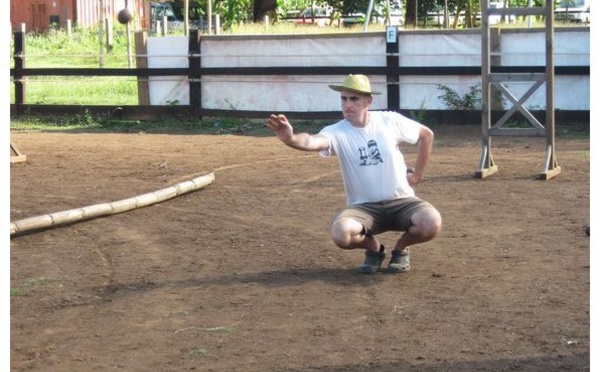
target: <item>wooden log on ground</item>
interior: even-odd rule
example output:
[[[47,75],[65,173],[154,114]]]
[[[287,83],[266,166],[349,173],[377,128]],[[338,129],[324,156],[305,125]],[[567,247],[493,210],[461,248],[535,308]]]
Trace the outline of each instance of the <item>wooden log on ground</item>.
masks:
[[[147,206],[168,200],[186,193],[200,189],[205,187],[213,182],[215,178],[214,173],[210,173],[166,188],[134,197],[113,202],[93,205],[75,209],[39,216],[23,219],[11,223],[10,230],[11,235],[37,229],[46,228],[63,224],[105,216],[120,213]]]

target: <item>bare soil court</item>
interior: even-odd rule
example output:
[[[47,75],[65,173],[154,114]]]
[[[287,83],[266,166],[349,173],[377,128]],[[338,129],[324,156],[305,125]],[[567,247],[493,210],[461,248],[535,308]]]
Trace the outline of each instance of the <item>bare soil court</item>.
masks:
[[[11,133],[11,138],[28,158],[26,162],[11,164],[10,221],[124,199],[160,189],[212,171],[216,180],[207,187],[158,204],[123,213],[21,234],[11,237],[11,371],[289,371],[293,372],[432,371],[586,371],[590,369],[590,279],[589,238],[585,233],[590,211],[590,141],[576,136],[557,136],[557,158],[563,173],[548,181],[537,180],[545,154],[545,138],[493,138],[492,151],[500,172],[483,180],[474,178],[480,154],[480,127],[444,126],[435,129],[436,139],[425,181],[416,187],[417,194],[437,206],[445,222],[440,238],[412,249],[412,271],[402,274],[361,275],[356,271],[364,252],[336,249],[328,235],[329,220],[345,203],[337,159],[323,159],[314,153],[303,153],[284,146],[274,136],[169,134]],[[395,242],[394,233],[381,236],[386,246]],[[409,163],[414,159],[414,147],[404,146]]]

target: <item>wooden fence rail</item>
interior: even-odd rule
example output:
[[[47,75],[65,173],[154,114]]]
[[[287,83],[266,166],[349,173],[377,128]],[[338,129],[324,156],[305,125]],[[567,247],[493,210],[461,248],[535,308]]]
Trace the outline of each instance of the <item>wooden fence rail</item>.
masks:
[[[188,68],[26,68],[25,37],[24,32],[14,32],[14,68],[9,69],[15,88],[15,103],[11,105],[11,114],[17,115],[26,113],[47,115],[89,112],[127,118],[144,119],[172,115],[187,115],[199,117],[211,117],[266,118],[271,112],[260,111],[207,109],[202,107],[201,86],[203,76],[220,75],[253,76],[284,75],[301,75],[310,76],[359,74],[387,76],[388,96],[387,109],[402,112],[408,112],[399,106],[398,93],[398,81],[400,76],[426,76],[430,75],[443,76],[481,76],[481,68],[476,66],[422,67],[403,67],[398,65],[397,52],[397,43],[387,43],[387,65],[380,67],[367,66],[305,67],[201,67],[200,36],[197,30],[191,30],[189,40]],[[33,76],[119,77],[136,77],[140,79],[156,76],[188,76],[190,104],[174,106],[124,105],[117,106],[103,105],[52,105],[26,104],[26,78]],[[505,73],[537,73],[545,71],[545,66],[492,66],[492,72]],[[339,111],[331,112],[286,112],[290,118],[305,119],[330,119],[339,117]],[[571,75],[590,76],[590,66],[555,66],[555,75]],[[562,110],[558,117],[568,121],[589,121],[589,111]],[[438,117],[448,117],[452,110],[426,110],[428,114]],[[479,122],[480,111],[466,114]],[[537,115],[543,115],[543,111],[533,112]],[[464,116],[464,113],[454,115]]]

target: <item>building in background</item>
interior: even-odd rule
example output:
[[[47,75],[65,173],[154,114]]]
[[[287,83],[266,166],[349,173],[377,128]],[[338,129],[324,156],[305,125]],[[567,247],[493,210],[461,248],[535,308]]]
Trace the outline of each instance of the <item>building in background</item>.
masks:
[[[96,26],[102,19],[107,18],[116,20],[117,14],[127,6],[133,12],[134,16],[132,25],[133,29],[148,29],[150,25],[150,2],[143,0],[10,0],[10,20],[12,29],[20,29],[21,24],[25,24],[26,31],[41,33],[53,27],[67,29],[67,20],[71,20],[73,26],[86,27]]]

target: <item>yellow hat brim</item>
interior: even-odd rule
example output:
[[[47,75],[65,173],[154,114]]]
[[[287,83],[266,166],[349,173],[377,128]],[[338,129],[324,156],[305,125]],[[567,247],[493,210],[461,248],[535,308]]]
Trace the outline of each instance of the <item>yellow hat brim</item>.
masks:
[[[364,95],[378,95],[382,93],[375,91],[368,92],[370,91],[366,91],[345,87],[347,86],[329,85],[329,88],[335,91],[342,92],[342,91],[346,91]]]

